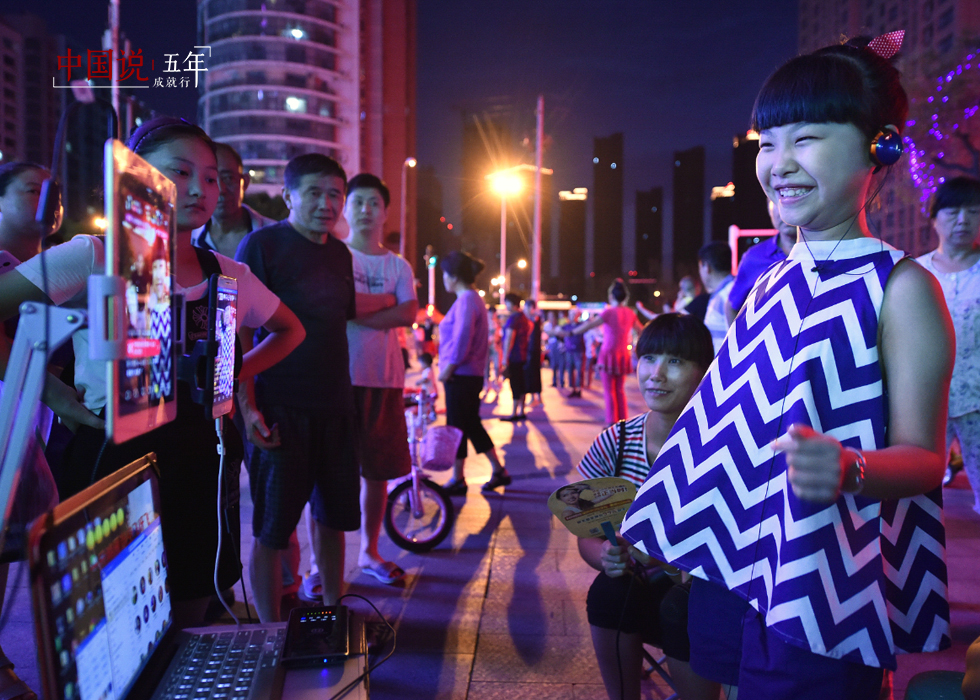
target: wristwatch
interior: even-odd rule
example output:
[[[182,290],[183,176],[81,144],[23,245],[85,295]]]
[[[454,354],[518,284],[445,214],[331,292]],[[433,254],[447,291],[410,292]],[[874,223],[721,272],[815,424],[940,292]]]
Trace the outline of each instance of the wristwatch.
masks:
[[[847,491],[854,495],[860,494],[863,490],[865,481],[865,474],[867,463],[865,458],[861,451],[854,448],[847,448],[857,457],[849,468],[849,475],[853,482],[854,489]]]

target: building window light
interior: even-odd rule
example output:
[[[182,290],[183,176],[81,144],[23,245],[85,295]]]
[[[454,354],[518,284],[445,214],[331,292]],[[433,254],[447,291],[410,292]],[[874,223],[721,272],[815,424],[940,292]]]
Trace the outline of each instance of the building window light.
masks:
[[[285,103],[286,111],[296,113],[307,113],[307,99],[293,96],[286,97]]]
[[[289,34],[293,39],[300,40],[304,39],[306,36],[305,32],[299,28],[294,28],[288,31]]]

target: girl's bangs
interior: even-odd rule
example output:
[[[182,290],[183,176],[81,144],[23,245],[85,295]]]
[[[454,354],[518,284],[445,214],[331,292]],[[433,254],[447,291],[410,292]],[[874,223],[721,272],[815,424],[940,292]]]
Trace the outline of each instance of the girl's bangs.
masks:
[[[861,76],[858,71],[838,60],[826,60],[830,57],[809,55],[799,57],[786,64],[769,78],[758,95],[752,114],[752,128],[757,131],[799,122],[820,123],[853,123],[864,131],[868,131],[861,115],[866,111],[859,97],[863,91]]]

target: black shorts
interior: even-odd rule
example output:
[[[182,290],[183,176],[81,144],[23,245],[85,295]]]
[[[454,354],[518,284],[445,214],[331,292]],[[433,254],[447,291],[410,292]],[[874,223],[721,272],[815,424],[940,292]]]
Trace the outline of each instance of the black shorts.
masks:
[[[524,362],[508,364],[507,375],[510,382],[511,389],[513,396],[521,396],[527,394],[526,380]]]
[[[356,423],[353,416],[325,414],[310,409],[276,406],[263,407],[263,414],[267,425],[277,424],[281,441],[279,449],[267,450],[255,447],[251,451],[249,465],[250,487],[253,504],[253,535],[267,548],[287,550],[290,534],[295,530],[307,500],[311,505],[313,517],[319,523],[334,530],[354,531],[360,528],[359,474],[356,450]]]
[[[611,578],[601,571],[590,588],[587,598],[587,616],[590,625],[605,629],[619,630],[627,634],[641,634],[644,642],[661,648],[668,657],[683,661],[690,661],[690,646],[687,629],[687,615],[689,584],[676,584],[665,575],[658,576],[653,581],[647,582],[632,576]]]

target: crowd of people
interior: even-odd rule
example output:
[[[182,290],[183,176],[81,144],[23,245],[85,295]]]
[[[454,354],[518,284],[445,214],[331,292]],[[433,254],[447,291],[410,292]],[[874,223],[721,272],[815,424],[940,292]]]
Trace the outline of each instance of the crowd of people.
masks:
[[[658,313],[630,303],[627,284],[616,279],[601,311],[538,312],[536,301],[507,293],[502,316],[476,290],[483,263],[462,251],[441,258],[442,285],[456,298],[437,328],[431,315],[423,321],[419,387],[431,397],[444,396],[446,423],[463,431],[447,493],[465,497],[469,443],[493,468],[484,493],[513,483],[480,416],[483,395],[508,381],[514,403],[506,422],[521,422],[542,399],[542,357],[548,358],[554,387],[577,400],[600,374],[605,407],[603,429],[577,468],[584,478],[621,476],[640,488],[617,541],[581,538],[580,556],[598,572],[586,605],[599,669],[610,698],[639,698],[643,643],[661,646],[682,699],[732,697],[877,699],[900,653],[937,650],[950,644],[940,487],[954,475],[948,457],[955,442],[980,512],[980,373],[976,360],[980,317],[980,182],[963,176],[942,183],[929,211],[940,244],[916,262],[870,234],[865,215],[874,173],[891,163],[871,145],[902,131],[908,104],[896,70],[866,42],[854,42],[793,59],[768,78],[751,116],[761,139],[757,167],[777,236],[749,250],[733,276],[729,246],[711,242],[698,252],[700,282],[684,277],[676,301]],[[215,272],[238,279],[239,388],[235,421],[226,427],[225,513],[217,515],[219,461],[214,423],[179,382],[177,420],[120,446],[105,439],[105,367],[87,358],[85,330],[76,335],[73,372],[47,378],[37,432],[50,431],[54,416],[73,433],[60,463],[49,465],[38,441],[31,448],[13,517],[25,522],[147,452],[157,452],[175,624],[200,625],[216,588],[226,593],[241,576],[236,469],[245,463],[254,510],[249,574],[260,620],[279,621],[283,596],[293,591],[330,606],[344,593],[345,532],[360,531],[357,563],[363,573],[389,585],[406,575],[378,549],[388,484],[411,470],[405,414],[406,362],[403,329],[418,323],[419,307],[412,269],[384,244],[389,188],[373,173],[348,176],[336,160],[314,153],[294,157],[285,168],[283,194],[289,217],[277,223],[242,204],[249,179],[238,153],[183,120],[160,116],[139,126],[127,145],[176,184],[176,289],[190,310],[206,303],[206,279]],[[0,165],[0,248],[20,264],[0,278],[0,317],[11,322],[25,300],[84,307],[87,278],[103,270],[102,239],[83,235],[43,252],[34,216],[45,169],[27,162]],[[0,650],[0,694],[32,697]],[[634,371],[647,411],[630,419],[624,386]],[[296,529],[303,524],[311,543],[310,570],[301,576]],[[980,697],[980,680],[972,667],[962,687],[970,700]],[[11,323],[0,349],[0,371],[7,369]],[[901,542],[929,540],[925,551],[899,544],[889,529],[901,531]],[[351,231],[344,241],[336,235],[342,217]]]

